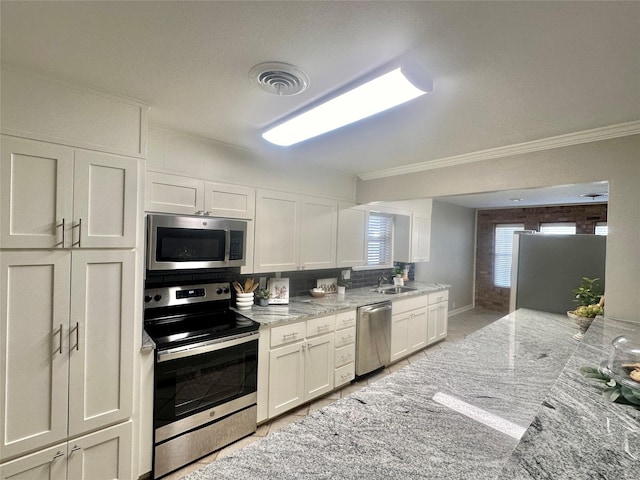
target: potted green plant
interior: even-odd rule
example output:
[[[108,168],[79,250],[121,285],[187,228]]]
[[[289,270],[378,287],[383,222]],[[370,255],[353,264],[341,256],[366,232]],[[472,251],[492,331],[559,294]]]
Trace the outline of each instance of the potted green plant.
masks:
[[[269,305],[268,300],[271,296],[271,292],[265,289],[261,289],[256,292],[256,295],[260,306],[267,306]]]
[[[599,287],[598,282],[599,278],[593,278],[583,277],[577,288],[571,291],[575,296],[573,301],[579,305],[575,310],[566,312],[569,317],[576,321],[582,332],[573,337],[580,340],[596,316],[603,314],[604,298],[603,294]]]

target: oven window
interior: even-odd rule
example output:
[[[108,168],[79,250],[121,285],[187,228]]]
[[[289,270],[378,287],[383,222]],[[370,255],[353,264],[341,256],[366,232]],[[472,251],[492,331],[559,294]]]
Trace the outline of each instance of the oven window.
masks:
[[[154,414],[154,427],[158,428],[187,416],[216,406],[257,391],[257,358],[258,340],[248,342],[221,350],[168,361],[156,364],[155,379]]]
[[[156,237],[156,261],[161,262],[182,262],[205,261],[225,261],[225,230],[209,230],[176,228],[158,227]]]

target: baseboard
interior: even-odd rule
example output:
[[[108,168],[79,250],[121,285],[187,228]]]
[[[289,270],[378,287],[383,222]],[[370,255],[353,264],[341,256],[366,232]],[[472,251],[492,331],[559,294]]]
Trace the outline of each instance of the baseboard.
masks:
[[[461,307],[454,310],[450,310],[448,314],[448,317],[454,316],[458,314],[462,313],[466,311],[472,310],[474,307],[474,305],[469,305],[467,306]]]

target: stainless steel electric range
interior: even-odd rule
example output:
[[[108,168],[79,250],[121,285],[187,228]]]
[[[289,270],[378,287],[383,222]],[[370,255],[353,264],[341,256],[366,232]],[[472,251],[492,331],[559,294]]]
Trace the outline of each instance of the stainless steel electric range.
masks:
[[[257,377],[259,324],[230,309],[231,290],[229,282],[196,285],[164,287],[145,290],[145,306],[144,323],[146,332],[156,344],[154,371],[154,405],[153,410],[154,444],[153,477],[158,478],[256,431],[257,419]]]

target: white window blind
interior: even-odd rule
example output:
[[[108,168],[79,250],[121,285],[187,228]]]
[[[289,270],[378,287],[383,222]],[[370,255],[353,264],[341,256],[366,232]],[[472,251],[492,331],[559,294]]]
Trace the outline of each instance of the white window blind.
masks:
[[[498,224],[495,228],[494,257],[494,286],[508,288],[511,286],[511,270],[514,232],[524,230],[524,224]]]
[[[608,226],[606,222],[598,222],[595,227],[595,234],[598,235],[602,235],[606,236],[608,233]]]
[[[569,222],[557,222],[555,223],[544,223],[540,225],[540,233],[549,234],[576,234],[576,227],[575,223]]]
[[[392,262],[393,219],[391,215],[380,213],[370,212],[369,216],[367,236],[367,266],[390,266]]]

